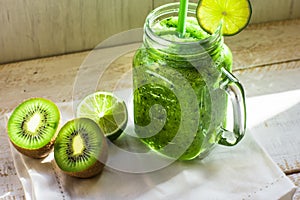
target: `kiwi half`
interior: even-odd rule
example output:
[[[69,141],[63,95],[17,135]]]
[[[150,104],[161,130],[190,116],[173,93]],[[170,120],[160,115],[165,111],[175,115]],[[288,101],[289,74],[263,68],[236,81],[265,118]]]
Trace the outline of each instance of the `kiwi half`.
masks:
[[[10,117],[7,124],[7,130],[8,136],[10,140],[16,149],[23,154],[30,157],[35,158],[41,158],[46,157],[50,153],[53,148],[53,145],[57,135],[57,129],[59,124],[60,118],[60,114],[59,110],[55,104],[51,101],[43,98],[31,98],[23,102],[15,108]]]
[[[104,134],[99,127],[93,120],[86,118],[77,118],[67,122],[60,130],[57,138],[54,145],[54,157],[57,164],[59,168],[67,174],[75,177],[84,178],[88,178],[96,175],[100,173],[105,165],[107,158],[107,142]]]

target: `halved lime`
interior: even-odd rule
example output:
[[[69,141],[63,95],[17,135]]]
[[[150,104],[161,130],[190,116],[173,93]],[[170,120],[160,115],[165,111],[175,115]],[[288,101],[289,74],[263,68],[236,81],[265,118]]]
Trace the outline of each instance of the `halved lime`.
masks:
[[[96,122],[102,130],[107,138],[108,138],[112,141],[118,138],[126,127],[128,116],[127,110],[125,102],[121,100],[113,94],[109,92],[104,92],[100,91],[89,95],[83,99],[80,103],[77,108],[77,112],[76,113],[77,117],[82,117],[89,118]]]
[[[251,18],[252,10],[251,5],[249,0],[200,0],[197,9],[196,13],[199,24],[205,31],[211,34],[215,32],[222,22],[222,34],[227,36],[234,35],[238,33],[244,29],[248,24]]]

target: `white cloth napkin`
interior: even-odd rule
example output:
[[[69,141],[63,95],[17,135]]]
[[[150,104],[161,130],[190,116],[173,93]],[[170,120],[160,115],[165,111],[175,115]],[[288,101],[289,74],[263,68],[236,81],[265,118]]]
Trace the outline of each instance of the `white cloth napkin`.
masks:
[[[285,175],[258,144],[253,137],[251,130],[248,130],[243,140],[237,145],[233,147],[216,146],[209,156],[201,160],[197,159],[192,161],[184,162],[177,161],[162,169],[153,172],[136,174],[117,171],[109,167],[105,167],[101,175],[90,179],[81,179],[73,178],[63,174],[56,165],[52,153],[46,158],[42,160],[35,160],[22,155],[16,151],[11,144],[11,150],[16,170],[24,188],[26,199],[93,199],[117,199],[127,200],[140,199],[144,200],[169,199],[203,199],[208,200],[229,199],[233,200],[238,199],[253,199],[257,200],[274,199],[291,199],[296,187]],[[73,109],[71,103],[58,104],[61,111],[63,123],[73,118]]]

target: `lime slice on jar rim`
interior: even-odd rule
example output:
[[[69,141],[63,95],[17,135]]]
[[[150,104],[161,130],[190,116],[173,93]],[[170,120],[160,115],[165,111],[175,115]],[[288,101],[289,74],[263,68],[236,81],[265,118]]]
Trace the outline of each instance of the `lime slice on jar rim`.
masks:
[[[97,123],[107,138],[112,141],[118,138],[126,127],[128,119],[128,114],[126,105],[124,101],[120,99],[112,93],[106,92],[98,91],[87,96],[80,102],[77,108],[76,116],[80,118],[82,117],[91,119]]]
[[[222,24],[222,36],[230,36],[235,35],[242,31],[249,24],[252,13],[252,8],[249,0],[199,0],[198,6],[196,12],[198,22],[202,29],[211,34],[213,34]]]

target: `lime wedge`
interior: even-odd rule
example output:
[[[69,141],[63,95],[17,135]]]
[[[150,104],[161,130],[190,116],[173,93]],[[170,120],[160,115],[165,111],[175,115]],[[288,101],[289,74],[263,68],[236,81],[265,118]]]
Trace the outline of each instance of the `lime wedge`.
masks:
[[[107,138],[108,138],[112,141],[118,138],[126,127],[128,116],[127,110],[125,102],[121,100],[111,93],[109,92],[97,92],[92,94],[91,94],[84,98],[80,103],[77,108],[77,112],[76,113],[77,117],[82,117],[89,118],[96,122],[102,130]]]
[[[244,29],[248,24],[250,20],[252,12],[251,4],[250,4],[249,0],[200,0],[197,9],[196,13],[199,24],[205,31],[211,34],[215,32],[222,22],[222,35],[227,36],[235,35]]]

